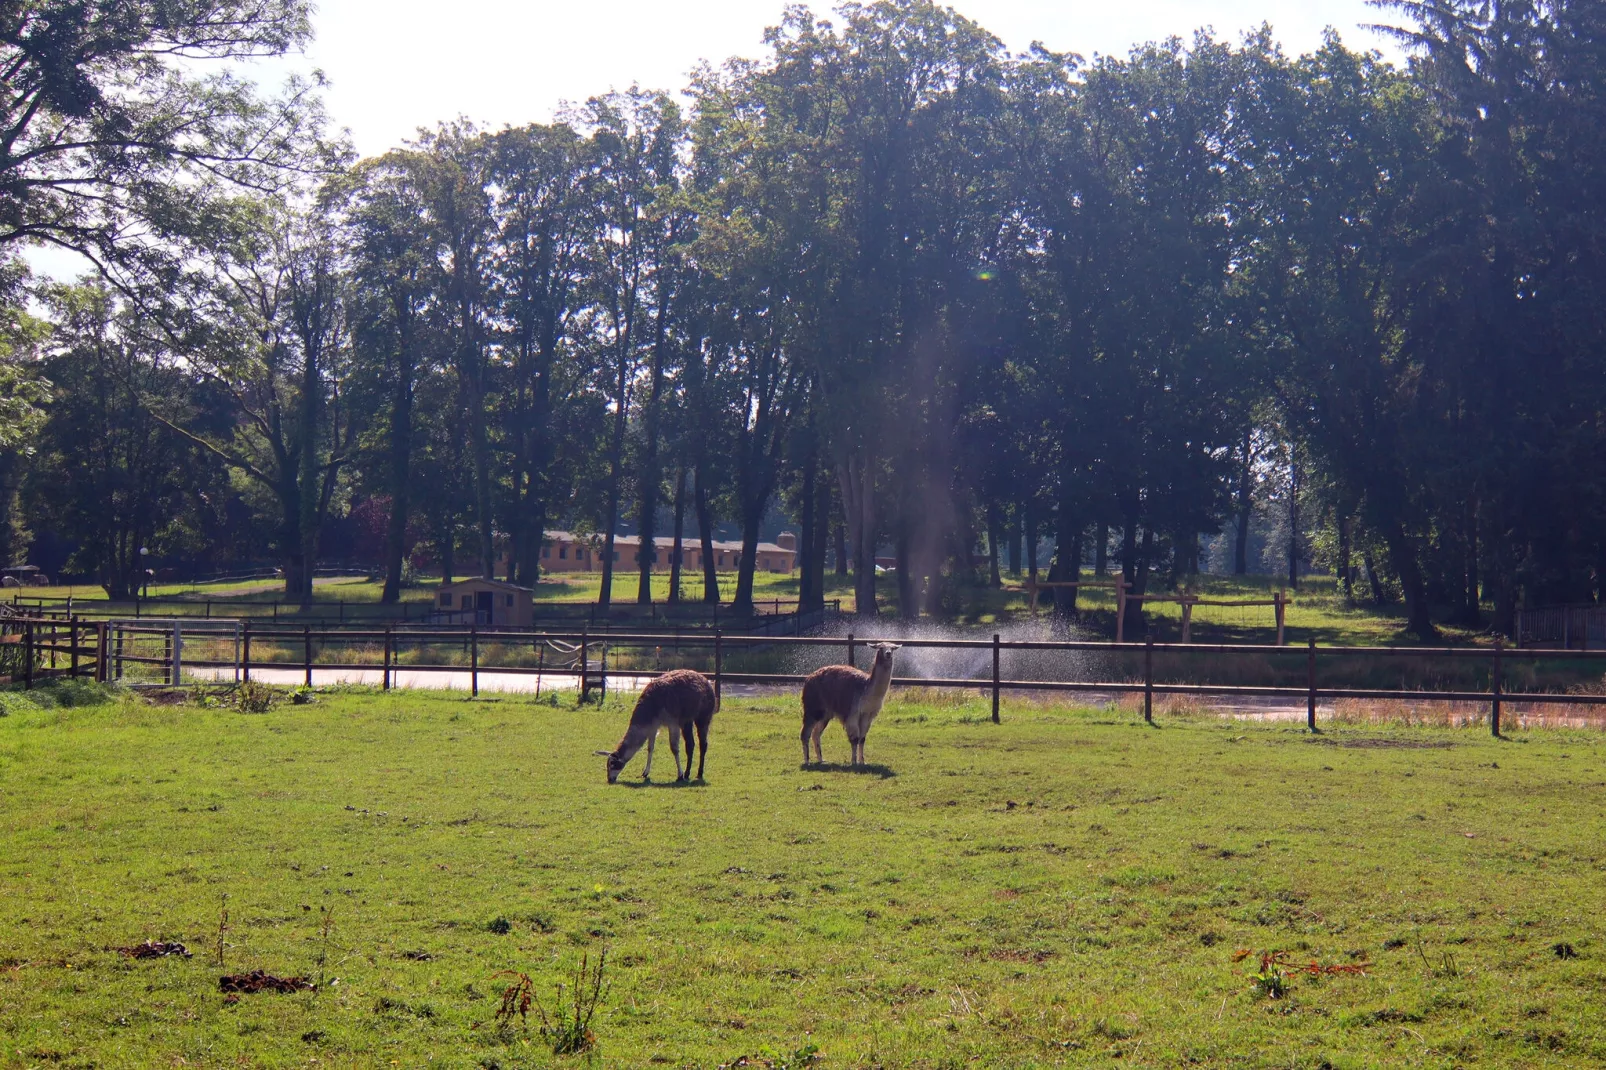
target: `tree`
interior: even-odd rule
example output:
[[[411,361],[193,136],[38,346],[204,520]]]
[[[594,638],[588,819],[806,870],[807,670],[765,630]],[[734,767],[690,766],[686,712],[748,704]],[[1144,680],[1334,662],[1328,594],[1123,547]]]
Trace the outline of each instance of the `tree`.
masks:
[[[279,55],[304,46],[311,37],[308,0],[4,0],[0,10],[0,251],[40,242],[74,250],[125,282],[158,269],[169,278],[183,266],[167,239],[205,226],[214,207],[242,191],[273,192],[314,167],[323,118],[314,85],[292,80],[282,97],[264,99],[251,84],[226,72],[198,74],[208,61]]]
[[[111,599],[126,599],[134,593],[146,564],[140,550],[154,544],[186,506],[187,495],[208,485],[207,460],[139,403],[143,396],[162,395],[171,413],[180,407],[191,409],[192,423],[207,417],[193,399],[193,383],[180,363],[139,335],[136,317],[103,285],[55,286],[46,293],[57,330],[46,365],[55,387],[37,444],[38,458],[31,475],[28,493],[35,515],[77,546],[70,567],[95,577]]]

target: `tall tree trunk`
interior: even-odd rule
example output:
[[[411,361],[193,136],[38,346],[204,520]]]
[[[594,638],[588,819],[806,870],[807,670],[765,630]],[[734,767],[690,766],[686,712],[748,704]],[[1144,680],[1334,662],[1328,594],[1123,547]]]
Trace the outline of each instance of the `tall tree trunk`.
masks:
[[[1076,582],[1080,578],[1081,524],[1069,502],[1061,500],[1057,511],[1055,535],[1056,545],[1049,575],[1050,582]],[[1052,589],[1051,596],[1056,615],[1066,618],[1075,612],[1077,587]]]
[[[1038,579],[1038,555],[1039,533],[1037,516],[1034,510],[1028,509],[1025,518],[1027,566],[1029,579],[1034,582]]]
[[[392,406],[390,426],[390,447],[391,505],[386,538],[386,575],[381,602],[388,605],[399,603],[406,545],[406,526],[409,509],[411,438],[411,418],[413,399],[413,372],[408,353],[408,343],[404,335],[401,345],[401,357],[392,391]]]
[[[1006,538],[1009,557],[1009,570],[1011,574],[1018,577],[1021,573],[1023,561],[1022,530],[1019,512],[1011,518],[1007,530]]]
[[[638,604],[650,606],[652,599],[652,574],[657,558],[655,537],[656,514],[659,489],[659,414],[671,290],[667,269],[658,273],[658,305],[655,318],[655,333],[652,350],[648,397],[642,415],[644,440],[639,479],[638,533],[640,537]]]
[[[757,567],[757,548],[764,511],[763,504],[755,506],[750,502],[744,504],[742,522],[742,546],[738,563],[738,575],[736,592],[732,605],[733,612],[749,615],[754,613],[753,594],[755,572]],[[766,496],[761,502],[767,502]]]
[[[910,552],[909,537],[905,526],[901,522],[894,543],[896,588],[898,593],[899,616],[905,619],[917,619],[920,614],[913,564]]]
[[[1435,640],[1439,636],[1431,621],[1425,582],[1414,543],[1396,522],[1386,529],[1385,539],[1389,549],[1391,562],[1400,581],[1404,596],[1408,630],[1425,642]]]
[[[804,564],[812,576],[811,588],[813,595],[809,602],[799,607],[806,612],[823,612],[825,604],[825,559],[829,537],[829,516],[830,488],[825,474],[817,463],[809,478],[816,483],[816,502],[814,520],[814,534],[811,554]]]
[[[1478,512],[1476,503],[1469,498],[1465,507],[1465,583],[1461,623],[1476,628],[1481,622],[1481,609],[1479,597],[1479,558],[1480,548],[1478,526]]]
[[[1337,522],[1339,541],[1339,585],[1346,605],[1354,605],[1353,591],[1351,556],[1352,556],[1351,537],[1351,520],[1346,516],[1341,516]]]
[[[454,519],[448,515],[442,519],[442,525],[437,534],[437,542],[440,555],[441,579],[442,584],[448,584],[454,581],[455,567],[455,551],[456,525]]]
[[[311,604],[313,593],[313,578],[318,548],[319,533],[317,500],[318,488],[318,432],[320,404],[322,394],[318,355],[315,350],[307,352],[304,360],[300,407],[300,451],[298,457],[297,485],[299,526],[298,537],[301,562],[301,584],[297,594],[301,605],[305,607]]]
[[[615,542],[622,492],[623,464],[628,396],[628,359],[621,354],[618,372],[615,421],[609,448],[609,480],[607,494],[607,507],[603,549],[603,566],[598,605],[605,608],[611,605],[611,590],[616,553]]]
[[[1387,604],[1387,595],[1378,572],[1373,553],[1369,548],[1363,551],[1363,564],[1367,572],[1375,606],[1381,607]]]
[[[995,590],[1001,588],[1000,545],[1002,524],[996,506],[990,505],[987,514],[988,524],[987,533],[989,564],[989,586]]]
[[[1299,561],[1300,539],[1299,535],[1300,513],[1299,497],[1300,487],[1298,462],[1293,456],[1291,446],[1289,470],[1288,534],[1287,557],[1289,587],[1294,590],[1299,589]]]
[[[1234,549],[1234,575],[1243,575],[1247,574],[1249,531],[1253,508],[1252,496],[1253,488],[1253,445],[1252,428],[1245,427],[1239,459],[1238,482],[1235,507],[1236,533]]]
[[[675,606],[681,602],[681,587],[684,553],[684,527],[687,481],[687,472],[685,466],[681,465],[677,469],[675,488],[673,528],[673,543],[671,551],[671,570],[668,603]]]
[[[839,472],[844,504],[854,548],[856,613],[862,616],[877,615],[875,559],[877,531],[875,504],[875,464],[866,451],[850,456]]]
[[[847,577],[849,573],[849,558],[847,548],[847,536],[845,523],[837,522],[834,526],[834,542],[835,572],[838,577]]]
[[[1138,525],[1135,515],[1129,511],[1123,529],[1121,560],[1122,574],[1129,594],[1138,595],[1146,593],[1140,586],[1137,534]],[[1125,639],[1133,639],[1143,634],[1144,620],[1141,601],[1128,600],[1123,628]],[[1142,587],[1146,588],[1146,575],[1141,578]],[[1153,537],[1145,532],[1147,538]]]
[[[815,578],[809,566],[815,552],[815,516],[817,508],[815,491],[817,458],[812,442],[813,438],[811,433],[811,442],[802,470],[800,513],[800,529],[797,536],[798,558],[801,565],[798,577],[798,600],[800,612],[816,599]]]
[[[1100,521],[1097,527],[1094,567],[1095,578],[1102,579],[1108,571],[1108,548],[1110,529],[1107,521]]]
[[[703,603],[717,605],[720,601],[718,581],[713,543],[712,505],[705,478],[705,467],[700,460],[695,476],[695,508],[699,525],[700,547],[703,576]]]

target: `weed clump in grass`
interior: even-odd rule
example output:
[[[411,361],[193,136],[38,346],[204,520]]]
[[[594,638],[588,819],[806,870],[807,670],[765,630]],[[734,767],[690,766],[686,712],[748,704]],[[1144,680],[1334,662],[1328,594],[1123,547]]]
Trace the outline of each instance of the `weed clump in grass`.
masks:
[[[234,708],[242,713],[253,714],[267,713],[275,699],[275,693],[273,688],[258,681],[246,680],[236,688],[232,697]]]
[[[555,1055],[583,1054],[596,1048],[596,1038],[591,1026],[596,1014],[606,1000],[610,985],[605,981],[606,951],[604,947],[593,965],[588,954],[582,956],[569,983],[557,984],[553,1010],[550,1015],[535,994],[533,982],[527,972],[503,970],[494,976],[511,979],[503,992],[496,1019],[503,1029],[511,1028],[516,1018],[527,1029],[529,1012],[533,1008],[540,1019],[539,1033]]]

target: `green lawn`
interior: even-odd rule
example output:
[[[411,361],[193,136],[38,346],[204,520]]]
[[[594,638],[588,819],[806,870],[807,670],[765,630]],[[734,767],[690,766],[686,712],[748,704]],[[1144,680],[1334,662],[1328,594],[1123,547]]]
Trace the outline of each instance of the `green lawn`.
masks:
[[[494,1020],[506,969],[530,973],[543,1000],[581,954],[608,950],[609,995],[594,1025],[602,1066],[715,1067],[771,1049],[770,1065],[814,1044],[828,1067],[1257,1066],[1597,1066],[1606,1056],[1606,735],[1535,731],[1501,743],[1475,731],[1337,727],[1316,740],[1288,727],[1183,720],[1148,729],[1120,715],[1011,704],[995,727],[980,704],[919,705],[895,695],[869,739],[870,771],[800,767],[794,699],[730,700],[715,721],[707,785],[674,790],[663,751],[654,787],[606,786],[597,749],[616,742],[627,713],[445,695],[333,693],[261,714],[133,701],[37,710],[10,692],[0,731],[0,1063],[7,1066],[582,1066]],[[1286,950],[1295,963],[1368,964],[1367,975],[1291,976],[1281,999],[1257,994],[1235,950]],[[318,993],[224,997],[213,953],[226,904],[226,970],[325,977]],[[132,961],[110,949],[150,939],[185,941],[195,957]],[[845,737],[830,729],[827,757],[846,757]]]
[[[1310,637],[1323,644],[1364,645],[1418,645],[1419,639],[1403,630],[1403,614],[1398,606],[1374,607],[1368,603],[1346,604],[1329,576],[1303,577],[1299,591],[1289,591],[1292,601],[1286,616],[1288,642],[1302,644]],[[984,629],[1029,618],[1028,600],[1021,577],[1006,576],[1001,590],[974,583],[963,586],[955,624]],[[1194,642],[1271,642],[1275,637],[1274,609],[1268,607],[1197,607],[1191,632]],[[209,598],[272,602],[283,598],[280,586],[267,580],[151,588],[152,595],[202,601]],[[1191,581],[1195,593],[1221,600],[1265,599],[1287,585],[1278,578],[1206,576]],[[600,589],[600,573],[551,574],[536,586],[539,602],[584,604],[596,602]],[[317,582],[315,602],[378,604],[383,584],[360,577],[326,577]],[[1109,590],[1087,589],[1078,600],[1084,628],[1101,638],[1114,636],[1114,596]],[[757,602],[797,599],[797,576],[757,573],[753,593]],[[1147,606],[1158,642],[1180,640],[1180,606],[1161,602]],[[640,582],[635,572],[621,572],[614,576],[612,599],[617,608],[634,604]],[[845,613],[856,609],[852,578],[827,574],[827,599],[839,600]],[[878,609],[885,615],[898,613],[896,579],[886,574],[878,579]],[[100,587],[49,588],[46,597],[105,600]],[[434,581],[404,589],[403,601],[428,604],[434,596]],[[682,581],[683,597],[693,606],[701,602],[702,576],[687,574]],[[722,601],[728,604],[735,594],[736,572],[719,574]],[[669,596],[669,575],[656,574],[652,598],[661,605]],[[1444,640],[1454,645],[1479,639],[1465,629],[1445,628]],[[23,597],[39,597],[45,590],[29,589]]]

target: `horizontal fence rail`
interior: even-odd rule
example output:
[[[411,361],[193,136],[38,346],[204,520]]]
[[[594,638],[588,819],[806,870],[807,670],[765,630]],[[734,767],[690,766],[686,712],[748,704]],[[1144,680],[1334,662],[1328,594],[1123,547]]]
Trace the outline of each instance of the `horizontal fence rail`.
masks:
[[[198,617],[202,619],[281,620],[345,626],[366,623],[387,623],[491,627],[478,610],[443,610],[431,602],[317,601],[309,604],[248,598],[200,598],[179,596],[113,601],[97,599],[54,598],[14,594],[1,605],[15,613],[58,619],[132,616],[136,618]],[[535,620],[599,631],[642,626],[649,622],[656,628],[744,630],[766,634],[798,634],[842,613],[840,599],[826,600],[823,610],[804,610],[797,599],[755,599],[752,612],[738,612],[731,605],[694,602],[621,603],[605,607],[592,602],[534,602]]]
[[[26,686],[61,675],[173,685],[182,682],[250,682],[254,671],[288,673],[302,686],[313,686],[318,673],[371,673],[387,691],[411,674],[457,674],[477,696],[484,677],[533,678],[538,696],[544,686],[578,690],[581,700],[606,691],[610,679],[639,683],[678,667],[694,667],[711,675],[717,692],[729,684],[795,687],[823,663],[865,664],[877,637],[860,635],[798,636],[748,634],[566,631],[394,624],[383,627],[320,628],[249,621],[13,617],[0,619],[0,673]],[[1299,646],[1015,640],[991,639],[885,639],[899,644],[906,671],[893,678],[894,686],[978,691],[991,696],[994,721],[1004,693],[1142,694],[1145,720],[1152,721],[1155,695],[1305,699],[1308,728],[1315,730],[1319,702],[1338,699],[1487,704],[1491,731],[1498,736],[1503,706],[1508,703],[1606,706],[1606,651],[1491,647],[1395,647]],[[1372,663],[1397,666],[1402,687],[1353,686],[1343,666]],[[969,657],[966,676],[934,669],[915,676],[906,670],[924,651]],[[1074,672],[1063,667],[1027,677],[1033,654],[1090,655]],[[1538,690],[1534,684],[1541,669],[1596,683],[1593,689]],[[1479,686],[1434,686],[1442,679],[1422,670],[1421,663],[1440,663]],[[1206,677],[1237,662],[1258,678],[1210,682]],[[1511,688],[1508,677],[1520,668],[1529,674],[1529,688]]]

